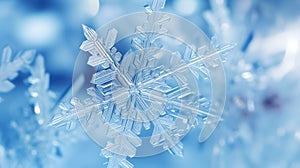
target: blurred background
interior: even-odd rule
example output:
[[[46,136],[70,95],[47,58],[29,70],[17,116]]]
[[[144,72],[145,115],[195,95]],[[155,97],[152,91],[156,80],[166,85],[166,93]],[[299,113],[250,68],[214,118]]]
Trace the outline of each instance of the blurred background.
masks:
[[[204,31],[217,48],[227,44],[236,44],[236,48],[226,54],[226,60],[224,64],[227,80],[227,99],[222,121],[212,136],[204,143],[197,143],[197,136],[200,130],[194,129],[183,139],[184,147],[184,158],[173,156],[166,152],[152,157],[128,159],[138,168],[170,167],[174,168],[189,167],[193,168],[208,167],[279,167],[300,167],[300,35],[300,1],[294,0],[185,0],[167,0],[164,12],[169,12],[182,16],[195,24]],[[84,39],[81,25],[85,24],[97,29],[102,25],[123,15],[135,12],[144,12],[144,4],[150,4],[151,0],[56,0],[0,0],[0,49],[10,45],[15,56],[18,51],[36,49],[45,59],[45,69],[50,75],[50,88],[56,95],[53,104],[57,103],[71,85],[73,69],[79,51],[79,47]],[[3,100],[0,104],[0,167],[72,167],[76,168],[85,167],[105,167],[106,158],[100,157],[100,148],[84,134],[79,125],[75,128],[75,132],[60,142],[59,148],[50,157],[41,155],[41,162],[32,160],[27,155],[39,155],[39,151],[45,149],[38,144],[30,144],[30,153],[16,154],[28,145],[24,138],[38,139],[42,137],[51,139],[51,135],[41,132],[19,131],[31,124],[29,119],[31,114],[23,115],[24,107],[28,106],[27,95],[26,73],[21,74],[12,81],[17,87],[9,93],[0,93]],[[58,146],[53,141],[42,145]]]

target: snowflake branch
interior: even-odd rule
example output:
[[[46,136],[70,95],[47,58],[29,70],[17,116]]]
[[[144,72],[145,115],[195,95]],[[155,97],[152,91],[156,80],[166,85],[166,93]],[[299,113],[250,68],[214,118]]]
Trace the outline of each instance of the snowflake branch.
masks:
[[[215,56],[215,59],[218,59],[218,55],[221,53],[223,53],[227,52],[231,50],[236,46],[234,45],[228,45],[226,46],[225,46],[219,50],[215,52],[208,54],[205,55],[200,57],[197,57],[193,59],[187,64],[183,64],[179,66],[177,67],[179,68],[170,71],[164,74],[162,74],[156,78],[153,78],[149,80],[142,83],[139,83],[138,87],[145,87],[145,86],[162,79],[170,76],[176,73],[186,69],[200,62],[205,61],[208,59],[214,59]],[[217,66],[217,65],[212,62],[212,66]]]
[[[133,164],[128,161],[127,162],[126,156],[124,156],[112,153],[112,152],[105,150],[107,149],[102,149],[101,154],[106,158],[108,158],[107,168],[132,168],[134,167]]]
[[[10,47],[6,47],[3,49],[2,58],[0,64],[0,92],[8,92],[10,91],[16,86],[10,81],[14,79],[18,76],[18,72],[22,70],[24,68],[30,65],[33,60],[35,56],[36,52],[35,50],[29,50],[22,52],[18,53],[16,57],[12,60],[12,51]]]
[[[83,26],[84,33],[87,39],[87,41],[84,41],[82,44],[80,48],[84,51],[86,51],[90,52],[94,55],[98,55],[101,59],[107,61],[111,67],[111,69],[117,73],[123,80],[125,82],[126,86],[132,86],[133,84],[125,75],[121,73],[118,67],[118,63],[116,63],[110,54],[110,53],[107,52],[106,48],[107,48],[98,38],[96,31],[91,28],[84,25]],[[109,44],[113,43],[115,39],[114,37],[114,40],[112,40],[108,42]],[[114,31],[114,33],[118,33],[116,32]],[[107,46],[110,47],[111,45]],[[95,52],[96,50],[96,54]]]
[[[219,116],[211,114],[208,112],[197,109],[190,106],[188,106],[182,103],[170,100],[169,100],[165,103],[171,104],[184,110],[186,110],[198,115],[203,115],[210,116],[215,118],[219,118]],[[160,97],[153,94],[149,93],[145,91],[144,94],[150,98],[156,101],[165,102],[166,100]]]

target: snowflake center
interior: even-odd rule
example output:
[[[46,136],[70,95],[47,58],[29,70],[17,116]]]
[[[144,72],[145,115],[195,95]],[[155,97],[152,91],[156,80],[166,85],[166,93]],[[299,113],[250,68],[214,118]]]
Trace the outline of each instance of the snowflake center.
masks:
[[[131,95],[134,95],[139,94],[140,96],[141,92],[140,90],[137,86],[133,85],[134,86],[129,87],[129,91]]]
[[[131,96],[130,102],[131,100],[131,103],[135,106],[133,107],[139,110],[137,111],[145,111],[150,109],[151,104],[150,102],[146,96],[142,94],[141,90],[135,85],[129,88],[129,92]]]

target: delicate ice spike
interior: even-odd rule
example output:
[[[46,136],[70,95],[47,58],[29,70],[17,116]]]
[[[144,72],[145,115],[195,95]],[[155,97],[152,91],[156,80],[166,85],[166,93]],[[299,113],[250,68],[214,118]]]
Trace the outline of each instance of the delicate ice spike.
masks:
[[[2,64],[4,65],[10,62],[11,60],[12,53],[12,49],[8,46],[7,46],[3,49],[1,63]]]
[[[224,47],[219,50],[209,54],[207,54],[201,57],[196,57],[196,58],[191,60],[188,64],[185,64],[174,70],[168,72],[164,74],[161,74],[159,77],[150,79],[150,80],[143,83],[141,83],[139,87],[145,86],[152,83],[164,78],[172,75],[189,67],[193,65],[202,61],[205,61],[214,57],[218,57],[219,54],[222,53],[226,52],[233,49],[236,46],[234,45],[229,45]]]
[[[87,40],[92,41],[96,41],[98,37],[98,33],[97,35],[96,31],[89,27],[85,25],[82,25],[84,32],[84,34]]]
[[[159,10],[164,8],[166,1],[167,0],[153,0],[151,8],[153,11],[159,11]]]
[[[190,106],[188,106],[182,103],[175,101],[168,100],[166,103],[171,104],[175,106],[184,110],[186,110],[190,112],[194,113],[198,115],[203,115],[201,116],[205,115],[210,116],[213,118],[218,118],[220,117],[219,116],[212,114],[208,112],[203,111],[198,109],[196,109]],[[160,97],[153,94],[152,94],[145,92],[144,94],[148,96],[152,99],[158,101],[165,102],[165,100]],[[219,120],[221,119],[217,119]]]

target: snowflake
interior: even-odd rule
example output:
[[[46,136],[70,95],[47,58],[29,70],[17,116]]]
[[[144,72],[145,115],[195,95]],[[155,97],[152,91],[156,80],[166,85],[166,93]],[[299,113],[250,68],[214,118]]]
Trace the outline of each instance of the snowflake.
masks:
[[[279,115],[280,107],[284,106],[283,95],[290,98],[293,96],[283,86],[290,81],[284,78],[284,81],[277,82],[270,72],[280,66],[284,51],[275,56],[270,57],[268,54],[268,48],[261,47],[255,52],[251,51],[251,45],[261,46],[261,40],[276,42],[277,41],[282,41],[281,37],[275,37],[272,33],[270,38],[259,35],[255,38],[259,31],[258,27],[252,28],[259,17],[255,17],[250,24],[248,18],[258,14],[255,8],[255,2],[251,2],[252,7],[244,11],[245,17],[242,12],[238,12],[239,16],[233,15],[235,9],[229,12],[226,1],[210,0],[211,11],[206,11],[204,15],[207,22],[219,39],[216,39],[216,44],[226,41],[235,41],[238,45],[232,53],[226,63],[227,77],[229,86],[227,99],[229,105],[224,116],[224,121],[215,142],[212,142],[212,151],[214,167],[250,167],[279,167],[289,167],[291,164],[291,160],[295,160],[299,150],[294,147],[299,143],[294,136],[297,132],[298,128],[294,127],[290,127],[291,120],[294,120],[296,114],[293,109],[289,111],[285,109],[284,115]],[[268,115],[275,111],[278,113],[274,116]],[[255,58],[256,53],[260,53],[259,59]],[[270,154],[270,153],[282,153],[279,156]],[[268,160],[263,156],[268,153]],[[274,120],[279,120],[280,124],[274,122]],[[239,17],[239,21],[235,20],[235,17]],[[290,149],[285,151],[282,147]],[[207,153],[204,155],[211,155],[211,153]],[[289,85],[289,90],[293,90]],[[287,48],[285,52],[289,52]],[[270,92],[270,88],[274,89]],[[281,156],[285,152],[284,157]],[[241,7],[235,4],[234,6]]]
[[[27,67],[33,60],[35,56],[35,50],[30,50],[23,52],[19,52],[13,59],[12,56],[12,49],[8,46],[3,49],[3,51],[0,64],[0,93],[5,93],[10,91],[16,86],[10,81],[14,79],[18,76],[18,72]],[[0,98],[0,103],[3,101],[1,97]]]
[[[68,141],[72,140],[76,137],[70,138],[74,135],[78,137],[76,134],[65,134],[64,131],[58,130],[48,126],[48,124],[53,117],[52,108],[53,108],[56,96],[49,88],[50,80],[50,75],[45,71],[44,62],[44,58],[40,55],[36,54],[35,50],[29,50],[24,52],[20,52],[11,62],[12,51],[10,47],[6,47],[3,51],[2,60],[0,70],[0,78],[3,85],[0,85],[1,91],[7,92],[13,89],[14,87],[10,80],[16,78],[19,71],[22,71],[25,75],[30,74],[25,82],[28,86],[27,94],[28,98],[28,106],[22,107],[20,111],[15,115],[19,116],[10,121],[10,125],[2,127],[0,131],[4,130],[5,135],[0,136],[0,166],[7,167],[45,167],[49,162],[49,156],[54,157],[61,157],[60,144],[68,139]]]
[[[77,119],[90,137],[102,147],[102,155],[109,159],[108,168],[121,167],[134,167],[131,163],[127,161],[127,157],[139,157],[155,155],[167,150],[172,154],[183,157],[183,145],[180,141],[194,126],[203,127],[199,137],[200,142],[205,141],[213,132],[221,118],[225,99],[225,80],[222,62],[218,54],[226,52],[233,47],[229,45],[215,50],[203,32],[186,20],[172,14],[158,12],[165,6],[165,0],[154,0],[151,6],[145,5],[146,12],[125,16],[100,28],[97,32],[91,28],[83,25],[84,34],[87,40],[83,42],[80,48],[84,51],[79,55],[73,78],[73,97],[70,104],[61,104],[62,113],[57,115],[50,125],[70,127]]]

